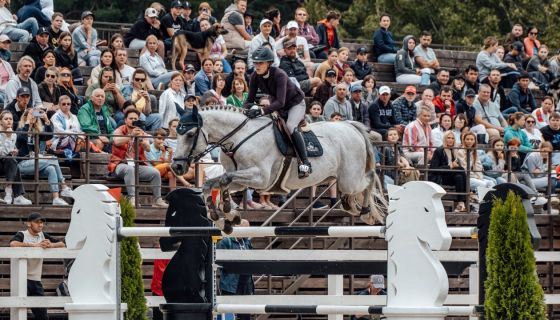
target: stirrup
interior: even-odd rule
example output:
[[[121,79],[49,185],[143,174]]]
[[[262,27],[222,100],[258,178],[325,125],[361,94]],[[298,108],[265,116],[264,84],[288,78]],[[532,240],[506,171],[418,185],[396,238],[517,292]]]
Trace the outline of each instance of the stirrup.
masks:
[[[312,172],[311,166],[312,165],[303,163],[299,165],[298,170],[298,176],[300,179],[308,177],[311,172]]]

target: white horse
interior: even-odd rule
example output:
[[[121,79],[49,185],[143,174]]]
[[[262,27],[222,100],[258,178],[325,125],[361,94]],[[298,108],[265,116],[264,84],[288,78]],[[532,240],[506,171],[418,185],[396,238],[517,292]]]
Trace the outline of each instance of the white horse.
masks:
[[[65,238],[67,247],[74,250],[80,250],[70,271],[68,281],[68,288],[74,304],[115,304],[116,298],[116,286],[114,282],[116,273],[117,221],[120,212],[118,204],[112,196],[107,192],[108,188],[104,185],[90,184],[80,186],[74,190],[75,202],[72,209],[70,226]]]
[[[279,174],[284,166],[284,157],[279,151],[276,145],[270,117],[264,117],[248,120],[240,108],[232,107],[209,106],[198,110],[194,108],[192,114],[183,114],[178,127],[178,140],[173,169],[178,173],[183,173],[188,166],[206,152],[209,144],[219,145],[222,149],[221,162],[226,171],[222,176],[206,181],[205,190],[216,188],[233,191],[239,191],[248,187],[261,191],[267,191],[278,182]],[[332,178],[337,178],[337,188],[340,193],[344,210],[356,216],[360,215],[361,219],[368,224],[384,223],[384,201],[379,181],[375,172],[375,159],[368,132],[361,123],[350,121],[312,123],[310,126],[322,145],[324,152],[321,157],[309,158],[313,171],[306,179],[298,179],[297,160],[293,159],[284,180],[280,181],[285,189],[292,190],[313,186]],[[211,207],[210,216],[225,233],[231,230],[231,223],[218,218]],[[224,211],[229,220],[234,220],[230,213],[228,217],[229,207]],[[223,150],[235,150],[234,154],[229,154]]]
[[[419,181],[407,182],[403,187],[389,186],[389,214],[387,218],[385,238],[388,242],[388,277],[387,307],[429,307],[442,306],[448,293],[448,280],[446,270],[431,250],[449,250],[452,241],[445,219],[445,211],[440,198],[446,193],[440,186],[431,182]],[[405,198],[405,195],[414,195],[414,199]]]

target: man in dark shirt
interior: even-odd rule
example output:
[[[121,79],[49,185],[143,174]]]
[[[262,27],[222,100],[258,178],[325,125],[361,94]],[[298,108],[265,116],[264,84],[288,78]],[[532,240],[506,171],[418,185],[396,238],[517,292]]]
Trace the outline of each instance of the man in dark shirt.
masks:
[[[390,100],[391,96],[391,89],[387,86],[382,86],[379,91],[379,97],[370,105],[368,109],[371,127],[372,129],[382,135],[386,134],[388,129],[392,127],[398,127],[401,134],[404,126],[398,124],[394,116],[392,105]]]
[[[13,121],[13,131],[17,128],[22,115],[28,107],[28,105],[30,98],[30,90],[26,87],[22,87],[18,89],[16,98],[6,106],[6,110],[10,111],[12,113]]]
[[[524,54],[524,46],[522,42],[520,41],[516,41],[518,42],[513,43],[511,50],[505,55],[504,60],[505,63],[511,63],[515,64],[518,71],[520,71],[524,70],[523,66]]]
[[[560,150],[560,113],[554,112],[550,116],[549,121],[549,125],[546,126],[540,129],[544,140],[550,142],[553,146],[554,151]],[[552,165],[560,163],[560,153],[552,153]]]
[[[364,47],[360,47],[357,51],[356,59],[351,65],[352,70],[354,70],[356,78],[359,80],[363,80],[364,77],[368,75],[373,74],[373,69],[372,65],[368,63],[368,50]]]
[[[328,69],[325,76],[325,81],[318,87],[313,97],[314,99],[318,101],[324,106],[327,101],[334,95],[334,88],[337,84],[336,77],[337,75],[335,69]]]
[[[231,88],[232,86],[233,80],[235,77],[239,77],[243,78],[246,82],[247,83],[249,83],[249,78],[246,72],[247,68],[246,62],[244,60],[238,59],[233,64],[233,70],[226,78],[226,84],[223,91],[222,95],[225,96],[229,96],[231,92]]]
[[[502,76],[501,75],[500,70],[496,69],[492,69],[488,77],[483,80],[483,83],[490,85],[491,89],[491,101],[499,105],[502,113],[505,113],[505,110],[509,107],[504,89],[501,83]]]
[[[43,65],[42,58],[43,53],[48,50],[52,50],[54,49],[49,40],[49,32],[47,28],[41,27],[38,31],[34,39],[33,38],[26,48],[23,54],[32,57],[35,62],[35,71],[39,66]]]
[[[526,72],[522,72],[519,77],[517,82],[507,96],[509,103],[512,107],[505,111],[514,112],[519,111],[525,113],[530,113],[537,108],[537,104],[532,92],[529,88],[530,78],[529,74]],[[505,112],[503,113],[510,114]]]
[[[55,12],[52,17],[52,21],[51,25],[48,29],[49,35],[49,41],[52,47],[56,48],[57,46],[58,48],[58,39],[60,35],[63,31],[61,28],[64,22],[63,14],[59,12]]]
[[[479,71],[477,67],[473,65],[468,65],[470,66],[467,66],[464,72],[465,78],[465,86],[467,90],[472,89],[476,92],[478,92],[480,84],[479,85],[478,79]]]
[[[175,33],[180,30],[186,29],[187,23],[182,16],[184,8],[184,4],[178,0],[172,1],[170,12],[163,16],[161,20],[161,25],[160,30],[162,31],[164,44],[167,51],[172,48],[172,38]]]
[[[364,124],[368,128],[370,128],[370,121],[368,111],[368,107],[361,98],[362,88],[361,84],[355,84],[350,87],[350,103],[352,108],[353,118],[354,121],[358,121]]]
[[[436,80],[431,83],[429,87],[429,88],[433,90],[435,96],[439,95],[440,91],[443,86],[449,85],[450,79],[450,74],[448,70],[444,69],[438,69],[436,77]]]
[[[283,42],[283,46],[285,55],[281,58],[279,67],[287,73],[289,77],[295,78],[298,82],[302,91],[307,94],[311,92],[315,88],[322,84],[321,79],[317,77],[309,78],[305,65],[297,56],[297,48],[295,40],[286,37]]]
[[[476,113],[476,110],[473,105],[475,100],[476,94],[474,90],[468,89],[465,94],[465,99],[461,99],[456,106],[456,115],[463,113],[466,117],[468,122],[469,127],[476,125],[474,121]]]
[[[158,13],[156,9],[150,7],[146,9],[142,18],[135,22],[129,31],[124,36],[125,46],[130,49],[143,49],[145,46],[145,40],[148,35],[155,35],[158,39],[158,53],[163,59],[165,56],[165,50],[162,38],[163,34],[161,31],[161,23],[158,19]]]

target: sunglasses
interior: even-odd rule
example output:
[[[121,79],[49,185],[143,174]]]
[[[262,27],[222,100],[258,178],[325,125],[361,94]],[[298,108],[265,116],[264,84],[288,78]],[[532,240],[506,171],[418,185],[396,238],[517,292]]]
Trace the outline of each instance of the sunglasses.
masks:
[[[307,14],[303,13],[297,13],[298,16],[307,16]]]
[[[71,103],[60,103],[61,106],[71,106]]]
[[[68,77],[72,74],[68,73],[61,73],[60,76],[67,77]]]
[[[54,78],[52,79],[56,78],[56,75],[52,74],[46,74],[45,77],[48,78]]]
[[[531,32],[528,34],[533,35],[538,35],[538,32]]]
[[[528,124],[534,124],[535,122],[536,121],[529,120],[525,122]]]
[[[143,82],[147,79],[145,78],[134,78],[134,81],[139,82]]]

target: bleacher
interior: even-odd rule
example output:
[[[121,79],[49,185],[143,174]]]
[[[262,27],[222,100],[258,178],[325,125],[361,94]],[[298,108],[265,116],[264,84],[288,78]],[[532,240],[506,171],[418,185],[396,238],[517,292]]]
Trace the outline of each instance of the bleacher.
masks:
[[[24,221],[30,212],[39,211],[49,220],[44,231],[58,237],[64,237],[68,227],[71,209],[67,207],[55,207],[50,205],[51,196],[44,179],[39,183],[31,177],[26,177],[26,188],[35,205],[27,207],[0,206],[0,246],[8,246],[9,240],[16,232],[25,229]],[[113,187],[123,187],[122,181],[109,178],[106,171],[107,156],[100,154],[83,155],[72,166],[61,162],[61,166],[69,184],[74,188],[85,183],[101,183]],[[257,294],[279,294],[297,284],[294,294],[326,294],[326,277],[310,277],[304,281],[297,282],[299,277],[267,277],[265,281],[259,281],[257,285]],[[386,242],[381,239],[350,239],[339,242],[329,238],[322,239],[305,239],[296,245],[296,249],[312,248],[317,249],[386,249]],[[539,250],[548,251],[556,251],[560,249],[560,216],[554,216],[542,213],[536,216],[537,223],[543,239]],[[165,210],[146,207],[151,204],[150,190],[146,186],[137,188],[140,194],[137,200],[141,206],[137,210],[136,225],[141,226],[162,226],[164,222]],[[475,63],[477,52],[445,50],[435,50],[441,66],[455,72],[461,72],[467,65]],[[537,269],[541,283],[545,289],[545,293],[560,293],[560,263],[538,263]],[[43,271],[43,282],[47,295],[54,295],[56,286],[62,281],[63,273],[62,261],[45,260]],[[279,214],[272,221],[272,225],[289,225],[310,202],[308,189],[298,197],[295,203]],[[396,84],[393,66],[375,62],[371,54],[377,85],[388,85],[398,94],[403,92],[406,85]],[[476,226],[477,215],[466,213],[451,213],[454,207],[453,201],[448,197],[444,202],[447,211],[446,218],[449,226]],[[319,225],[352,225],[361,223],[340,210],[335,210],[321,221]],[[10,269],[9,260],[0,260],[0,295],[10,295]],[[468,274],[466,270],[461,275],[449,278],[450,292],[468,293],[469,283]],[[251,221],[252,225],[261,225],[270,215],[272,211],[258,210],[245,210],[242,215]],[[464,238],[453,240],[451,249],[460,251],[477,250],[477,240]],[[305,226],[315,223],[324,214],[326,210],[312,210],[293,225]],[[149,296],[152,271],[152,261],[144,261],[142,267],[145,292]],[[345,282],[346,294],[350,294],[356,289],[365,285],[365,278],[346,277]],[[24,43],[11,43],[13,70],[25,47]],[[274,244],[274,248],[290,248],[298,239],[284,238]],[[142,248],[156,248],[157,238],[139,238]],[[128,50],[129,64],[134,67],[138,66],[139,50]],[[263,249],[270,243],[271,239],[258,238],[252,241],[256,249]],[[341,43],[354,53],[362,43]],[[190,52],[186,60],[198,67],[196,55]],[[87,80],[91,73],[92,67],[81,67],[82,73]],[[553,318],[560,318],[560,306],[554,306],[552,312]],[[0,309],[0,319],[4,319],[10,310]],[[63,317],[61,310],[49,310],[53,315]],[[81,86],[78,93],[84,94],[87,87]],[[164,183],[163,195],[168,191]],[[162,91],[153,91],[158,97]]]

